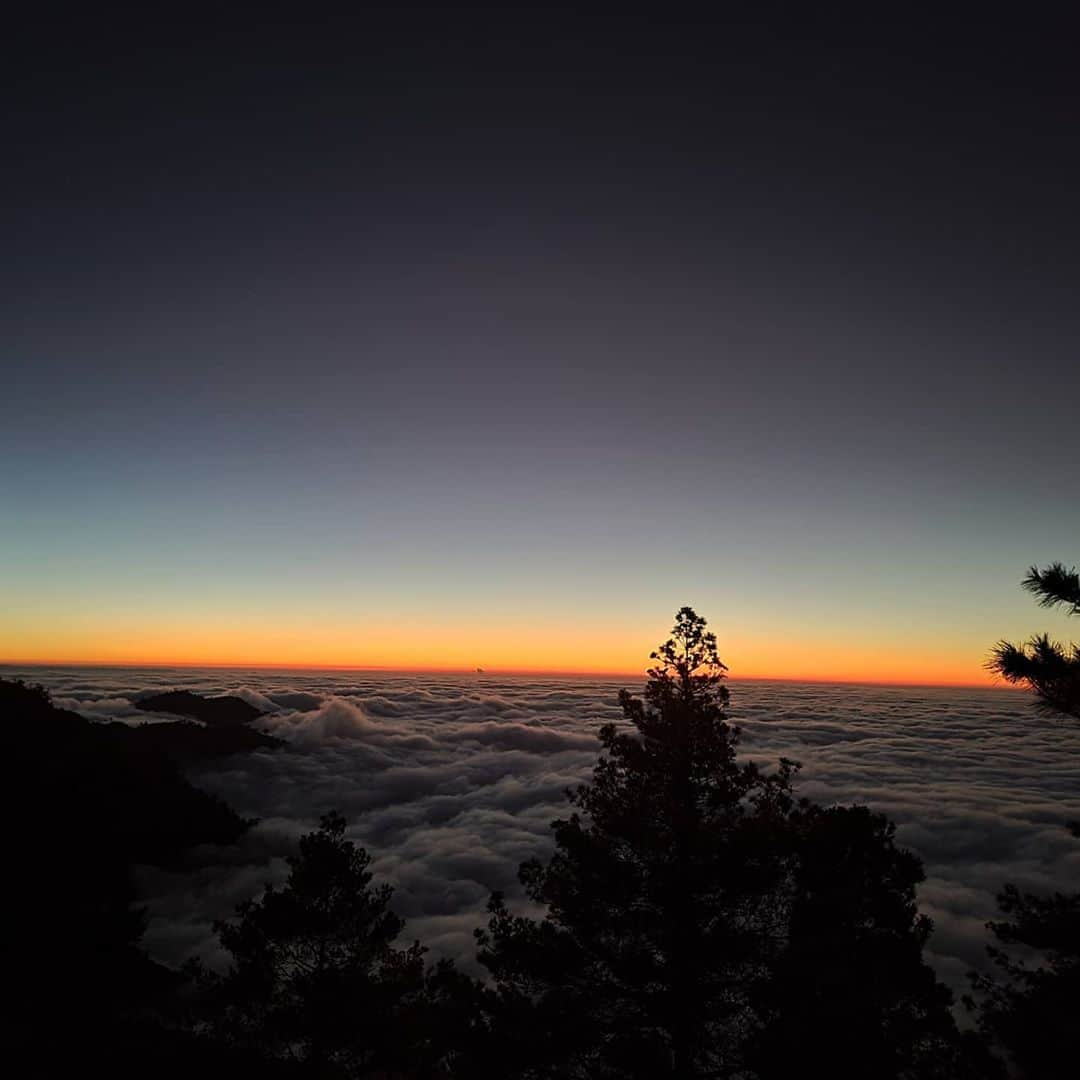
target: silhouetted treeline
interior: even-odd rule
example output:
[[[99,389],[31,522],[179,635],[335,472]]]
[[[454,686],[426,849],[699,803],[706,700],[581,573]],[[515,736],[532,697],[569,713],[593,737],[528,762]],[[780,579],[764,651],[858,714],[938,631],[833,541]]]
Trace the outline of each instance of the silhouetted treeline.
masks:
[[[131,889],[130,866],[139,861],[180,867],[191,844],[232,842],[251,824],[186,782],[178,766],[208,752],[218,731],[250,731],[240,709],[168,696],[168,704],[222,718],[215,726],[165,725],[184,736],[89,722],[52,706],[42,690],[0,682],[0,705],[42,812],[23,832],[32,873],[17,960],[28,970],[29,1033],[44,1075],[66,1060],[108,1066],[112,1075],[240,1075],[397,1078],[731,1078],[759,1080],[802,1075],[848,1080],[909,1080],[1072,1076],[1076,1057],[1076,898],[1039,899],[1006,892],[1007,924],[994,925],[1000,941],[1045,950],[1049,964],[1027,969],[1001,954],[1001,978],[976,979],[979,1031],[959,1030],[951,996],[923,956],[932,927],[915,903],[923,868],[915,855],[896,846],[893,823],[863,806],[819,806],[797,796],[798,763],[782,760],[772,772],[739,757],[739,731],[726,717],[725,668],[703,619],[684,607],[669,639],[654,654],[644,698],[620,694],[623,721],[600,729],[601,753],[590,782],[569,793],[570,814],[553,824],[554,853],[519,869],[528,910],[494,894],[477,940],[481,979],[446,961],[430,963],[421,944],[404,942],[390,887],[373,882],[368,854],[348,839],[346,821],[333,812],[299,842],[286,882],[239,906],[234,919],[215,928],[231,963],[221,972],[191,964],[182,974],[154,964],[138,946],[144,924]]]

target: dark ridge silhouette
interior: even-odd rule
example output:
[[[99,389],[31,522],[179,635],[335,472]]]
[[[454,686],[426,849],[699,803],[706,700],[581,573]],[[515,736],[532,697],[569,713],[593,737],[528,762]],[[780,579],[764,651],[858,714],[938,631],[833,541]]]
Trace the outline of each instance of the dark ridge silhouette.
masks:
[[[278,749],[287,745],[284,741],[274,736],[245,727],[207,728],[193,722],[177,721],[162,723],[150,723],[132,726],[119,722],[97,724],[103,737],[115,741],[125,753],[166,757],[182,766],[262,749]]]
[[[147,747],[150,752],[163,754],[182,764],[187,764],[233,754],[247,753],[259,749],[274,749],[284,747],[284,741],[248,726],[265,713],[236,696],[206,698],[189,691],[171,691],[138,699],[134,704],[142,711],[192,717],[200,723],[184,721],[149,723],[133,728],[128,725],[117,723],[110,725],[116,738],[132,740],[136,745]]]
[[[231,722],[208,726],[183,720],[132,725],[117,721],[91,721],[77,713],[54,706],[44,690],[15,680],[0,680],[0,707],[6,720],[8,739],[38,745],[43,752],[54,739],[61,748],[70,743],[87,742],[96,748],[113,747],[115,754],[127,759],[145,759],[145,768],[152,770],[157,759],[166,758],[180,765],[202,762],[233,754],[246,753],[259,749],[277,749],[286,746],[283,740],[238,723]],[[235,698],[208,700],[233,702],[251,709],[247,703]],[[225,713],[239,717],[239,711],[228,705]],[[253,709],[255,718],[263,714]],[[206,702],[194,694],[188,696]]]
[[[245,727],[206,728],[190,722],[180,721],[173,723],[153,723],[131,728],[119,723],[109,724],[116,738],[129,741],[136,747],[145,746],[149,753],[167,756],[179,764],[190,764],[236,754],[242,754],[261,749],[277,749],[286,745],[282,739]]]
[[[131,871],[140,862],[181,871],[196,846],[233,844],[250,826],[222,801],[194,787],[181,773],[176,762],[140,730],[120,724],[98,724],[53,705],[43,688],[0,679],[0,717],[6,737],[15,818],[10,829],[7,857],[12,905],[8,953],[18,990],[13,1027],[17,1046],[33,1051],[36,1075],[58,1075],[73,1064],[108,1062],[112,1075],[132,1075],[158,1060],[157,1048],[172,1044],[165,1057],[174,1064],[186,1059],[176,1043],[187,1045],[188,1035],[165,1035],[160,1020],[174,1011],[182,978],[148,958],[139,945],[146,915],[139,909]],[[174,1075],[163,1058],[164,1075]]]
[[[249,825],[218,799],[195,788],[184,777],[169,750],[176,749],[178,758],[214,756],[216,734],[186,722],[133,727],[120,723],[96,723],[68,710],[55,708],[43,688],[0,679],[0,708],[11,761],[17,765],[16,779],[35,795],[35,803],[69,806],[80,831],[94,829],[93,842],[98,849],[120,853],[131,860],[167,865],[176,861],[186,850],[199,843],[232,843]],[[184,748],[206,738],[206,747],[197,751]]]
[[[208,698],[187,690],[175,690],[146,696],[140,696],[133,704],[142,711],[167,713],[192,718],[212,727],[234,727],[248,724],[265,714],[240,697],[228,695]]]

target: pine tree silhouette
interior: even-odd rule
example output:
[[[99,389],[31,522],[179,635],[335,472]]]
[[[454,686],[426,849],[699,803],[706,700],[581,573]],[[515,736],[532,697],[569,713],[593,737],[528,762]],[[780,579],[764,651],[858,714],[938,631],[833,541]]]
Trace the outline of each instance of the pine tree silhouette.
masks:
[[[801,1063],[832,1076],[917,1076],[925,1064],[956,1052],[949,998],[920,957],[930,924],[916,914],[913,889],[922,876],[917,858],[894,847],[890,824],[862,808],[823,810],[793,796],[796,763],[784,760],[773,773],[738,758],[739,730],[727,720],[728,691],[714,636],[690,608],[681,609],[670,639],[655,652],[643,701],[624,692],[619,696],[625,722],[601,728],[602,753],[591,782],[568,794],[575,812],[554,824],[556,851],[547,863],[528,861],[519,873],[529,899],[547,912],[541,919],[512,914],[501,896],[492,897],[488,929],[477,932],[481,960],[495,980],[503,1075],[534,1077],[745,1077],[775,1075],[777,1040],[804,1039],[809,1057]],[[784,1069],[791,1071],[790,1044],[784,1043]]]
[[[345,837],[346,820],[334,812],[322,817],[319,829],[300,838],[298,854],[288,859],[290,872],[283,888],[266,887],[262,898],[239,905],[237,922],[218,924],[219,940],[234,962],[224,977],[195,969],[204,991],[203,1003],[212,1033],[223,1044],[246,1050],[271,1065],[292,1064],[306,1077],[443,1077],[468,1045],[479,1015],[478,988],[447,961],[425,970],[424,949],[418,942],[403,950],[393,947],[404,923],[390,908],[391,887],[372,884],[369,854]]]
[[[995,645],[987,665],[989,669],[1011,683],[1023,685],[1034,691],[1044,711],[1080,718],[1080,644],[1065,645],[1051,640],[1047,634],[1034,635],[1025,645],[1000,641]],[[1033,565],[1021,585],[1037,597],[1041,606],[1046,608],[1063,607],[1069,615],[1080,615],[1080,577],[1075,568],[1067,569],[1063,563],[1057,562],[1042,570]]]
[[[1080,893],[1055,893],[1045,896],[1021,892],[1015,885],[1006,885],[997,900],[1004,919],[987,923],[999,944],[988,949],[996,971],[970,977],[977,995],[980,1025],[988,1037],[1008,1054],[1015,1074],[1028,1080],[1053,1080],[1074,1076],[1080,1067],[1080,1027],[1076,1022],[1080,1007]],[[1000,641],[988,666],[1011,682],[1025,684],[1036,693],[1043,711],[1080,718],[1080,645],[1063,646],[1040,634],[1023,647]],[[1080,574],[1056,562],[1042,571],[1033,565],[1022,584],[1046,609],[1061,605],[1069,615],[1080,615]],[[1080,822],[1071,823],[1071,832],[1080,839]]]
[[[1012,1063],[1014,1074],[1027,1080],[1061,1080],[1075,1076],[1080,1063],[1080,1031],[1076,1022],[1080,1003],[1080,893],[1040,896],[1021,893],[1014,885],[1006,885],[998,900],[1005,920],[988,923],[1000,946],[987,949],[996,967],[996,975],[972,975],[973,988],[982,995],[979,1018],[982,1029],[992,1041],[1005,1050]],[[1027,961],[1014,958],[1007,950],[1018,946],[1027,953]],[[1040,957],[1041,963],[1032,963],[1032,955]]]

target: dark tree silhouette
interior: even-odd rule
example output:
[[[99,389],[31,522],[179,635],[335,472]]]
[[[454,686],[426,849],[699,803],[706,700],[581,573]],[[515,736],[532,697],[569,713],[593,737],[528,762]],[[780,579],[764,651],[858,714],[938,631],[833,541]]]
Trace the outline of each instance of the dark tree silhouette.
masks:
[[[502,1075],[538,1077],[745,1077],[779,1075],[778,1040],[799,1037],[805,1044],[799,1067],[833,1076],[899,1077],[955,1050],[948,995],[922,961],[921,949],[930,925],[916,914],[913,889],[922,876],[917,858],[895,848],[889,823],[861,808],[823,810],[795,800],[791,785],[798,766],[785,759],[772,774],[737,758],[739,731],[726,720],[725,670],[704,620],[686,607],[678,613],[672,637],[655,652],[643,700],[620,694],[625,723],[601,728],[602,753],[591,782],[568,794],[573,814],[554,823],[556,851],[548,862],[525,862],[519,876],[531,902],[547,910],[543,919],[512,915],[501,896],[492,897],[488,928],[477,933],[481,961],[494,977]],[[791,1072],[790,1046],[781,1067]]]
[[[985,1034],[1008,1054],[1015,1072],[1030,1080],[1045,1080],[1076,1075],[1080,1052],[1080,894],[1055,893],[1047,897],[1022,892],[1014,885],[1006,885],[997,900],[1005,919],[987,924],[1000,945],[988,949],[996,971],[970,976],[979,1001],[968,1000],[969,1006],[979,1010],[980,1025]],[[1065,646],[1051,641],[1047,635],[1037,635],[1024,646],[1001,641],[995,646],[988,667],[1010,682],[1025,685],[1034,691],[1043,711],[1080,718],[1080,645]],[[1043,570],[1033,565],[1021,584],[1046,608],[1063,607],[1069,615],[1080,615],[1080,574],[1057,561]],[[1070,830],[1080,839],[1080,823],[1073,822]],[[1021,950],[1021,957],[1008,950]]]
[[[787,945],[771,969],[757,1005],[761,1026],[753,1040],[753,1075],[780,1080],[792,1075],[792,1047],[814,1075],[827,1075],[833,1080],[861,1080],[865,1077],[912,1077],[989,1080],[1000,1075],[1000,1067],[977,1038],[959,1035],[950,1010],[952,995],[921,956],[933,924],[917,912],[915,887],[924,877],[918,857],[894,845],[895,825],[863,806],[825,808],[803,803],[797,821],[787,914]]]
[[[298,854],[289,858],[289,877],[281,889],[268,886],[260,899],[239,905],[237,922],[218,924],[220,943],[232,955],[232,968],[222,977],[198,971],[205,993],[204,1005],[213,1037],[233,1046],[246,1049],[272,1063],[295,1065],[303,1075],[328,1076],[431,1077],[445,1075],[455,1059],[465,1053],[477,1022],[479,989],[446,962],[425,971],[424,950],[417,942],[407,949],[393,948],[404,922],[390,909],[391,887],[373,885],[368,853],[345,838],[346,821],[332,812],[322,818],[319,829],[300,838]]]
[[[999,897],[999,906],[1008,919],[988,924],[1002,946],[1020,947],[1041,957],[1037,967],[1014,958],[1002,948],[989,948],[998,975],[973,975],[974,988],[981,993],[980,1024],[987,1035],[1007,1052],[1018,1074],[1028,1080],[1063,1080],[1076,1075],[1080,1054],[1080,894],[1054,894],[1046,898],[1020,892],[1015,886],[1007,885]]]
[[[1080,718],[1080,644],[1065,645],[1051,640],[1047,634],[1033,636],[1026,644],[1015,644],[1005,641],[998,642],[993,649],[988,668],[1011,683],[1025,685],[1034,691],[1042,708],[1050,713],[1060,713]],[[1080,574],[1059,562],[1041,570],[1033,565],[1021,585],[1037,597],[1040,605],[1046,608],[1063,607],[1070,616],[1080,614]]]
[[[987,924],[1000,946],[987,948],[995,968],[994,973],[970,976],[980,1002],[968,999],[969,1006],[979,1010],[980,1026],[989,1039],[1007,1053],[1015,1072],[1028,1080],[1052,1080],[1076,1075],[1080,1054],[1080,894],[1055,893],[1047,897],[1022,892],[1014,885],[1006,885],[997,900],[1005,919]],[[987,666],[1011,682],[1025,684],[1035,692],[1043,711],[1080,718],[1080,645],[1063,646],[1040,634],[1023,647],[999,641]],[[1032,565],[1022,584],[1046,608],[1062,606],[1070,616],[1080,614],[1080,574],[1055,562],[1043,571]],[[1070,830],[1080,839],[1080,823],[1073,822]],[[1007,950],[1021,950],[1020,958]]]

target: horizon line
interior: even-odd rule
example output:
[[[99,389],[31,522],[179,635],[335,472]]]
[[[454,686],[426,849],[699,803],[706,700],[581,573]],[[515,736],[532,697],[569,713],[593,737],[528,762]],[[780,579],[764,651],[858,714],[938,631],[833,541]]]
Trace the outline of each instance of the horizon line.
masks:
[[[395,674],[467,675],[496,676],[624,678],[642,680],[647,679],[647,670],[623,671],[586,669],[508,668],[472,668],[468,667],[355,665],[271,663],[222,663],[105,661],[17,660],[0,659],[0,667],[41,668],[105,668],[123,670],[149,669],[178,670],[269,671],[351,671]],[[921,680],[838,677],[833,678],[767,675],[729,676],[728,682],[775,682],[805,684],[930,688],[982,689],[1020,691],[1024,688],[1001,681]]]

